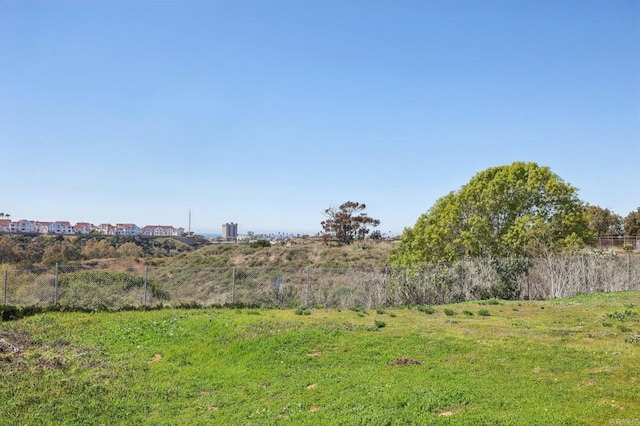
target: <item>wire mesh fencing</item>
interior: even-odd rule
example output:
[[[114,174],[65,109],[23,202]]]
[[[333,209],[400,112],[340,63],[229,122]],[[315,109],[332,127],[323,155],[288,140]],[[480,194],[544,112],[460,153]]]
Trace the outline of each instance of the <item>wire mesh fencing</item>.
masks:
[[[97,310],[166,306],[171,307],[206,306],[253,306],[269,308],[321,307],[333,308],[397,306],[406,305],[433,305],[491,298],[514,299],[547,299],[573,296],[582,293],[640,290],[640,256],[604,254],[570,257],[553,257],[538,259],[477,259],[426,265],[419,268],[299,268],[295,269],[239,266],[222,267],[182,268],[174,266],[147,266],[118,270],[95,266],[56,265],[49,267],[1,267],[2,286],[0,299],[4,306],[58,306]]]

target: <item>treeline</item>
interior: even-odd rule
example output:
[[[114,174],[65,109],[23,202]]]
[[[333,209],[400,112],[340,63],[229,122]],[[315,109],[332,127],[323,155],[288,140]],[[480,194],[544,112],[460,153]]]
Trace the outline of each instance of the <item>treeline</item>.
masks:
[[[5,235],[0,237],[0,263],[43,264],[51,264],[85,260],[118,258],[165,257],[172,256],[194,250],[195,248],[171,237],[161,238],[126,237],[72,236],[43,236]]]

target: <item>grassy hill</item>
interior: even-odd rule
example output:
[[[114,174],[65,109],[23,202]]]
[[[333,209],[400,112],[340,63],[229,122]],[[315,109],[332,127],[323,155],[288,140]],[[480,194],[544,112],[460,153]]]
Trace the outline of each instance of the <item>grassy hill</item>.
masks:
[[[319,241],[311,239],[296,239],[282,243],[278,243],[270,247],[253,247],[248,244],[216,244],[200,248],[194,251],[183,253],[170,258],[155,259],[149,262],[157,266],[178,266],[182,268],[199,267],[217,267],[240,266],[282,268],[301,268],[310,267],[343,268],[351,267],[366,268],[382,268],[388,264],[388,258],[397,243],[390,241],[375,242],[369,241],[355,243],[349,246],[328,246]]]
[[[576,424],[630,424],[640,417],[640,292],[599,294],[549,301],[504,302],[496,300],[443,306],[377,310],[251,310],[217,309],[106,313],[49,313],[0,324],[0,366],[4,380],[0,381],[0,424],[246,424],[321,425],[344,424],[499,424],[522,425]]]

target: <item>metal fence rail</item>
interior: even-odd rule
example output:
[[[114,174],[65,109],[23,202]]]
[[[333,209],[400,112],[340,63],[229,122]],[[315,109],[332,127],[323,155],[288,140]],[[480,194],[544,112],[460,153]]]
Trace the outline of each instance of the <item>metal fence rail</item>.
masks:
[[[579,293],[610,292],[640,289],[640,257],[630,254],[620,255],[603,253],[576,257],[558,257],[542,259],[478,259],[430,265],[421,268],[337,269],[317,268],[283,269],[237,266],[223,267],[186,268],[141,266],[138,270],[115,270],[65,265],[35,268],[0,267],[2,282],[0,301],[6,306],[64,306],[96,310],[112,310],[130,307],[249,305],[274,308],[313,307],[317,306],[337,308],[360,306],[367,308],[425,304],[441,304],[495,297],[509,299],[545,299],[574,296]]]

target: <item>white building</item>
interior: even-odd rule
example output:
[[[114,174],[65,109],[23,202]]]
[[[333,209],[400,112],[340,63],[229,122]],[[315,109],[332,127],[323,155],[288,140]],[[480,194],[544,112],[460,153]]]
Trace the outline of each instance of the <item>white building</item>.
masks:
[[[36,227],[34,222],[28,220],[22,219],[11,223],[10,228],[10,232],[21,233],[36,233]]]
[[[0,233],[7,233],[11,232],[11,220],[7,219],[3,219],[1,220],[0,221]]]
[[[139,235],[142,233],[142,229],[136,225],[134,224],[116,224],[115,229],[115,234],[121,236],[134,236]]]
[[[91,233],[95,228],[95,226],[94,225],[89,223],[79,222],[74,225],[73,228],[76,234],[82,234],[86,235]]]
[[[146,225],[142,230],[142,234],[148,236],[181,236],[184,232],[184,228],[174,228],[173,226],[159,225]]]
[[[48,227],[48,232],[54,234],[63,234],[67,235],[75,233],[72,225],[67,221],[56,221],[51,223]]]

